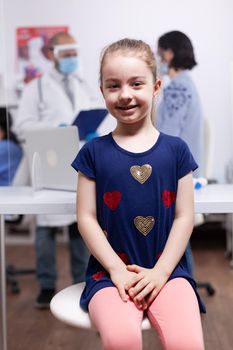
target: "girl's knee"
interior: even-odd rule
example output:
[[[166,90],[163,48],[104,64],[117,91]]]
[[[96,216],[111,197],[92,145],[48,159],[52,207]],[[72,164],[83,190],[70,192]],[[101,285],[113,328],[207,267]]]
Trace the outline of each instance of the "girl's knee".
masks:
[[[201,336],[200,338],[194,337],[196,338],[188,337],[188,336],[184,334],[183,336],[178,338],[174,337],[170,338],[171,339],[166,339],[166,343],[164,347],[167,350],[204,350],[204,344],[203,339]]]

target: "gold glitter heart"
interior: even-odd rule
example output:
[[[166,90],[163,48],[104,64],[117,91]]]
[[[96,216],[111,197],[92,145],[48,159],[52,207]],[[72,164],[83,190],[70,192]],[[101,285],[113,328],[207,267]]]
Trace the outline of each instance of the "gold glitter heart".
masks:
[[[134,218],[134,223],[137,229],[145,236],[151,231],[155,223],[155,221],[154,217],[150,216],[145,217],[141,216],[138,216]]]
[[[141,166],[135,165],[130,167],[130,170],[131,174],[134,178],[136,180],[140,183],[143,184],[150,176],[152,172],[152,168],[151,165],[147,164],[145,164]]]

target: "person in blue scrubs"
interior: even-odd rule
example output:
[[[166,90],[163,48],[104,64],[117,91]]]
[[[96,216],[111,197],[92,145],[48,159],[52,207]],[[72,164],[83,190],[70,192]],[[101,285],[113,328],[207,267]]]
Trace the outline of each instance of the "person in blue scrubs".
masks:
[[[161,36],[158,40],[157,54],[160,60],[160,75],[168,77],[168,82],[164,87],[161,100],[156,113],[156,127],[160,131],[173,136],[178,136],[184,140],[188,145],[199,167],[194,173],[194,177],[202,175],[202,154],[201,154],[203,139],[203,129],[204,125],[200,99],[195,85],[190,75],[189,71],[193,69],[197,64],[195,57],[193,46],[187,35],[179,31],[170,31]],[[189,269],[189,273],[193,275],[193,265],[191,249],[189,245],[186,251]]]
[[[23,153],[15,134],[11,130],[12,123],[12,119],[10,114],[5,107],[1,107],[0,110],[0,186],[10,186],[15,175],[17,169],[22,158]]]

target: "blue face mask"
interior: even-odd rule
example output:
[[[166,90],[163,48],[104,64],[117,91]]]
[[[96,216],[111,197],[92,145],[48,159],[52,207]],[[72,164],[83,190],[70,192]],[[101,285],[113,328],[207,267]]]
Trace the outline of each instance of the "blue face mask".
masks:
[[[164,62],[162,64],[162,61],[159,65],[159,73],[163,76],[168,74],[169,68],[168,63]]]
[[[74,56],[70,57],[67,57],[59,59],[58,66],[59,71],[63,74],[67,75],[72,73],[76,71],[78,67],[78,57]]]

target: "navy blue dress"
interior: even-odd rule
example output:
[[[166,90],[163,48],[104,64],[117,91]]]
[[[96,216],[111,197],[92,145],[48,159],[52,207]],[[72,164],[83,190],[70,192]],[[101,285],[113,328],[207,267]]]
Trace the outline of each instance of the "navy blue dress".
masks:
[[[151,149],[140,153],[133,153],[123,149],[116,143],[111,134],[94,139],[83,146],[72,164],[74,168],[96,182],[96,195],[97,219],[100,226],[105,233],[111,245],[115,251],[126,264],[135,264],[147,268],[152,268],[160,256],[164,248],[174,220],[177,188],[179,179],[198,167],[185,142],[179,138],[160,133],[158,140]],[[84,310],[88,310],[89,301],[96,292],[105,287],[114,286],[107,272],[95,258],[91,255],[86,275],[86,286],[81,296],[80,305]],[[198,295],[195,282],[187,272],[186,259],[184,255],[172,273],[169,279],[180,277],[186,278],[193,287],[198,299],[201,312],[205,312],[205,308]]]

